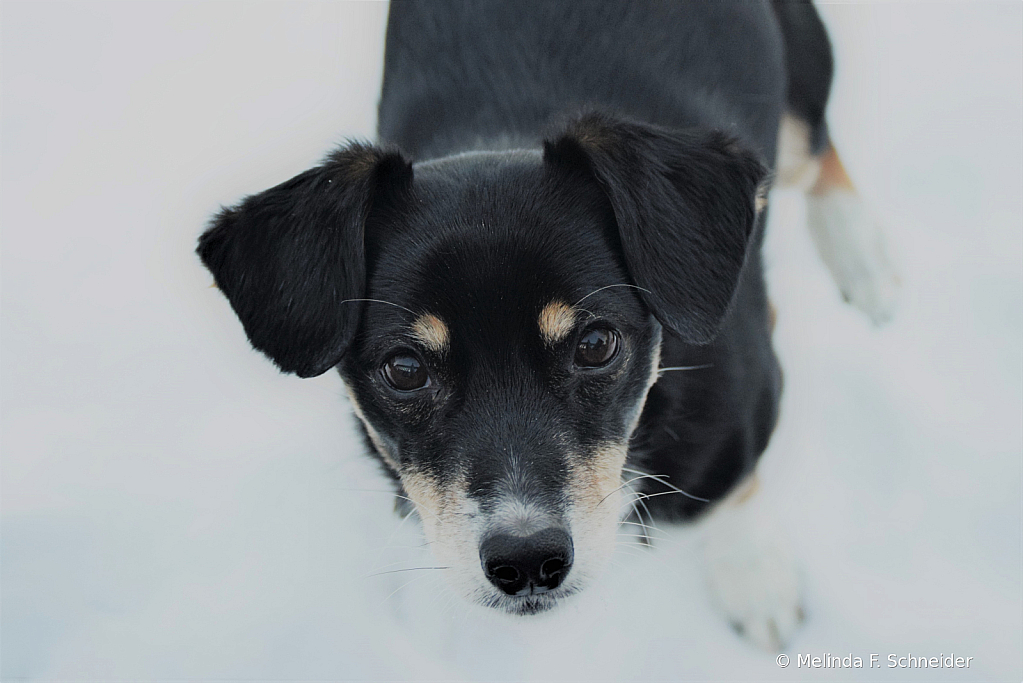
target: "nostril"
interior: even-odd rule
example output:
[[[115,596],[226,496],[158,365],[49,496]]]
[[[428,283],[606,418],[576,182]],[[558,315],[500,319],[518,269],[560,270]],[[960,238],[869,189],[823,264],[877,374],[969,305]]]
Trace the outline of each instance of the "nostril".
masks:
[[[540,572],[541,579],[546,579],[561,573],[565,567],[565,561],[561,558],[552,558],[547,560],[541,565]]]
[[[484,571],[487,578],[492,584],[508,595],[518,595],[524,592],[528,593],[531,585],[529,580],[522,570],[506,558],[496,558],[490,561],[484,560]]]
[[[508,565],[495,567],[491,570],[491,574],[495,579],[504,584],[509,584],[518,581],[520,577],[518,570],[513,567]]]

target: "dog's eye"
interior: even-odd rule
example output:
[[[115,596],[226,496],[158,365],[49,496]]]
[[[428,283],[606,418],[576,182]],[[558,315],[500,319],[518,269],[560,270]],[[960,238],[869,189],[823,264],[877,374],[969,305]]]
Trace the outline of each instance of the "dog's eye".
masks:
[[[575,355],[575,364],[580,367],[598,367],[609,363],[615,356],[618,350],[619,344],[618,334],[613,330],[602,327],[594,327],[585,331],[579,341]]]
[[[425,365],[413,356],[405,354],[397,354],[386,361],[382,369],[383,375],[390,386],[399,391],[413,391],[424,388],[430,385],[430,375]]]

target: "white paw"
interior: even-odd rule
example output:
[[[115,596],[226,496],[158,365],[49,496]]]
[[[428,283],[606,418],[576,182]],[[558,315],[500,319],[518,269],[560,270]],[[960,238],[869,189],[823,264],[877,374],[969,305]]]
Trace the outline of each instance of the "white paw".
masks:
[[[810,193],[807,198],[807,218],[811,234],[820,255],[828,267],[845,300],[866,314],[877,326],[888,322],[895,313],[901,282],[881,225],[869,211],[860,197],[852,191],[835,189],[821,194]]]
[[[784,544],[770,525],[740,509],[715,511],[718,519],[709,524],[703,547],[706,573],[714,598],[723,610],[735,630],[762,648],[776,652],[785,646],[804,618],[800,597],[798,577],[794,560]]]

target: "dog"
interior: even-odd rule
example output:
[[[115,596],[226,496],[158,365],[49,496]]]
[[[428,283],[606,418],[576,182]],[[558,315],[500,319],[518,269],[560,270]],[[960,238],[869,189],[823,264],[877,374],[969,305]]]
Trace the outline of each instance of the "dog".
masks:
[[[377,145],[351,143],[331,153],[320,165],[218,213],[199,240],[198,254],[238,316],[251,342],[283,371],[308,378],[338,369],[371,452],[418,514],[436,557],[459,592],[475,603],[522,616],[547,611],[587,585],[606,563],[629,504],[660,521],[707,520],[707,569],[715,595],[738,630],[766,648],[779,648],[803,619],[794,568],[759,531],[749,507],[756,465],[776,424],[782,377],[772,346],[773,310],[768,302],[760,253],[769,187],[775,180],[807,191],[811,233],[845,297],[879,323],[891,316],[898,284],[880,228],[863,206],[830,141],[824,115],[832,74],[831,48],[821,20],[809,2],[546,2],[494,0],[411,0],[390,5]]]

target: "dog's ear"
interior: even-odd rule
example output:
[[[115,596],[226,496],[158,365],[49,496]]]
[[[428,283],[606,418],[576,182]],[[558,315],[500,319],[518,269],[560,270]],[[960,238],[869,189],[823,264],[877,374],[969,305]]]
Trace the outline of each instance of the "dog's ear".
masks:
[[[321,374],[339,362],[358,326],[366,276],[364,224],[375,200],[412,183],[412,166],[398,154],[355,143],[330,155],[324,163],[258,195],[250,196],[235,207],[220,211],[200,238],[197,252],[242,322],[251,344],[271,358],[282,370],[307,378]]]
[[[725,135],[714,131],[687,132],[621,120],[598,114],[589,114],[573,122],[560,136],[545,142],[544,157],[548,165],[590,173],[608,197],[616,219],[626,265],[635,283],[646,291],[640,295],[658,320],[690,343],[703,344],[713,340],[730,305],[740,277],[757,220],[759,193],[767,171],[756,156]]]

